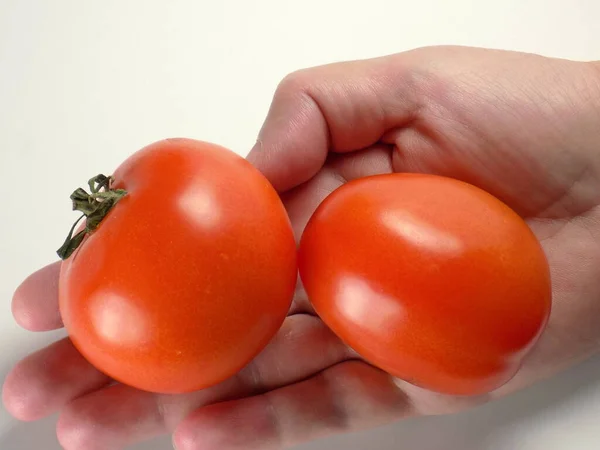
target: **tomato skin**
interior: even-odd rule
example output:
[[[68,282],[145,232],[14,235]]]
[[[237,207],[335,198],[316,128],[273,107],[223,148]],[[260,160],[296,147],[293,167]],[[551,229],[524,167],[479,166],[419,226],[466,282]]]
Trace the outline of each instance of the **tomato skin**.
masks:
[[[513,211],[493,196],[471,185],[450,178],[421,174],[388,174],[368,177],[349,182],[329,195],[313,214],[301,238],[298,263],[302,283],[317,313],[336,334],[367,361],[392,375],[433,391],[457,395],[477,395],[496,389],[512,378],[546,326],[551,307],[551,288],[549,267],[543,249],[526,223]]]
[[[62,265],[59,283],[59,306],[65,326],[73,343],[93,365],[116,380],[139,389],[163,393],[189,392],[213,385],[235,374],[261,351],[281,326],[292,301],[297,277],[296,246],[290,222],[278,195],[266,179],[245,159],[220,146],[190,139],[170,139],[152,144],[133,154],[113,173],[115,189],[125,189],[127,193],[106,216],[100,225]]]

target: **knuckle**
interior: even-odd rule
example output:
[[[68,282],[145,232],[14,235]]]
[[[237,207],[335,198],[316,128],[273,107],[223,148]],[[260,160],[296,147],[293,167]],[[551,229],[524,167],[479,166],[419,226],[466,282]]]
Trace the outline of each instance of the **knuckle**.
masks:
[[[302,69],[290,73],[283,78],[278,85],[276,91],[276,96],[286,96],[284,97],[303,95],[308,91],[313,83],[314,77],[310,69]]]

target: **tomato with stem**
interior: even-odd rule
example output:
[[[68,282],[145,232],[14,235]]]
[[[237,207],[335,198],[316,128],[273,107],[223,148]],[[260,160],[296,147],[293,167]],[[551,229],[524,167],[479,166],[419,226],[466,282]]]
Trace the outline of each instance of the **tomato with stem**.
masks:
[[[77,234],[71,234],[58,253],[63,258],[59,283],[59,307],[66,329],[74,344],[93,365],[116,380],[140,389],[164,393],[188,392],[213,385],[235,374],[261,351],[279,329],[291,304],[297,276],[296,247],[290,222],[277,193],[264,176],[242,157],[220,146],[190,139],[170,139],[154,143],[136,152],[121,164],[112,176],[101,175],[89,181],[89,192],[80,188],[72,194],[74,209],[81,211],[86,220]]]

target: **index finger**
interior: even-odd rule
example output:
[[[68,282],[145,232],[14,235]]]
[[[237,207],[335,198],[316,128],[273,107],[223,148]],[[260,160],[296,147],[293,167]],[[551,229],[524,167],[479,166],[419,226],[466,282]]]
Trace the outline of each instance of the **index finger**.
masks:
[[[416,86],[419,82],[419,77],[407,53],[373,59],[338,63],[303,70],[290,74],[279,84],[257,142],[247,157],[270,181],[278,191],[283,192],[304,183],[317,173],[325,162],[329,151],[344,152],[358,150],[374,144],[389,130],[409,124],[415,118],[420,106],[421,97]]]

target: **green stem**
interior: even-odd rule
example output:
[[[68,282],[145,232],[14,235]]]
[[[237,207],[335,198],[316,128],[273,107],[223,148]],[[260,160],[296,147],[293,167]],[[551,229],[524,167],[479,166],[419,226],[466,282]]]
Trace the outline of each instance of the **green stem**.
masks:
[[[113,178],[100,174],[88,180],[88,184],[91,194],[87,193],[84,189],[80,188],[76,189],[70,196],[73,204],[73,210],[82,212],[82,216],[78,219],[72,227],[64,243],[57,251],[58,256],[63,260],[67,259],[80,245],[87,234],[92,233],[98,226],[111,209],[115,206],[117,202],[128,193],[122,189],[112,189],[111,185]],[[86,225],[84,229],[74,235],[73,234],[78,224],[85,216],[86,220]]]

